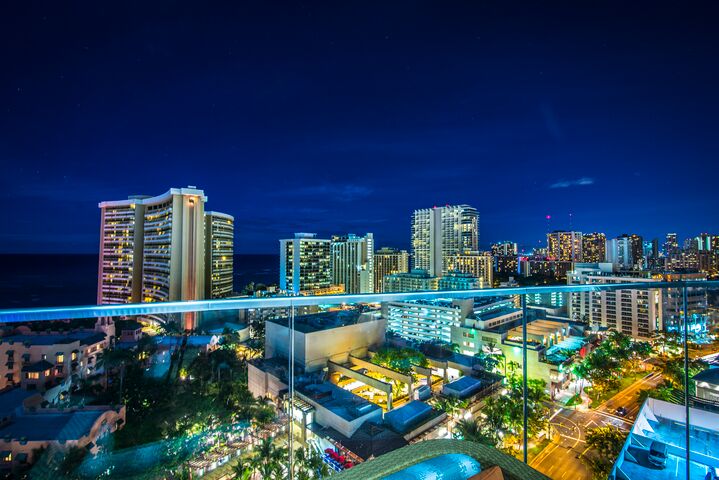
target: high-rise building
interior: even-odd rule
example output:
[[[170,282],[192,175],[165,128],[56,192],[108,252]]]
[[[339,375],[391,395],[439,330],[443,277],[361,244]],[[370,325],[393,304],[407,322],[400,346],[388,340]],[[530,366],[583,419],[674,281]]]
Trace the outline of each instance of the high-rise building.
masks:
[[[594,232],[596,233],[587,233],[582,235],[582,261],[589,263],[598,263],[605,262],[606,258],[606,235],[603,233]]]
[[[467,205],[448,206],[416,210],[413,215],[412,230],[413,268],[426,270],[431,276],[447,274],[448,270],[446,260],[449,256],[468,252],[477,252],[479,244],[479,215],[476,209]]]
[[[519,258],[516,254],[512,256],[494,256],[494,267],[497,274],[502,275],[515,275],[519,273]]]
[[[638,339],[650,339],[656,331],[662,331],[662,306],[661,289],[632,289],[626,290],[587,292],[570,292],[569,315],[571,320],[584,322],[590,325],[605,327],[624,333]],[[630,275],[613,273],[612,263],[593,264],[585,263],[577,263],[566,279],[569,285],[582,284],[599,284],[640,283],[648,281],[648,277],[636,274]]]
[[[607,261],[613,264],[616,269],[625,270],[641,270],[645,268],[643,240],[641,236],[634,234],[624,234],[607,241],[606,257]]]
[[[492,244],[491,249],[491,254],[494,256],[516,256],[518,252],[517,244],[515,242],[507,241],[502,241]]]
[[[400,250],[384,247],[374,252],[374,288],[376,293],[383,293],[384,279],[385,276],[398,273],[405,273],[409,272],[409,253],[405,250]]]
[[[205,218],[204,205],[207,200],[203,191],[192,187],[171,189],[161,196],[132,196],[126,200],[101,202],[101,230],[97,302],[100,304],[203,300],[206,294],[205,281],[206,263],[205,250]],[[196,316],[190,313],[184,315],[182,323],[186,329],[196,328]]]
[[[220,212],[205,212],[205,285],[206,289],[205,298],[222,298],[231,295],[233,291],[234,253],[234,217]]]
[[[350,294],[374,292],[374,242],[372,233],[367,233],[363,238],[352,234],[341,236],[333,236],[331,240],[331,262],[332,282],[336,285],[344,285],[344,292]]]
[[[582,258],[582,244],[583,238],[581,232],[569,231],[555,231],[547,234],[548,256],[555,260],[564,261],[580,262]]]
[[[666,236],[666,240],[664,246],[664,252],[665,256],[669,256],[678,252],[679,248],[678,238],[676,233],[668,233]]]
[[[711,251],[713,244],[713,236],[706,233],[702,233],[695,238],[696,246],[697,246],[697,250],[702,251]]]
[[[480,253],[468,253],[466,254],[460,254],[449,256],[447,259],[449,271],[454,271],[468,274],[477,279],[479,283],[479,288],[491,288],[493,285],[493,257],[488,254]]]
[[[307,293],[329,289],[332,284],[331,259],[331,239],[317,239],[314,233],[296,233],[294,238],[280,240],[280,289],[296,294]]]

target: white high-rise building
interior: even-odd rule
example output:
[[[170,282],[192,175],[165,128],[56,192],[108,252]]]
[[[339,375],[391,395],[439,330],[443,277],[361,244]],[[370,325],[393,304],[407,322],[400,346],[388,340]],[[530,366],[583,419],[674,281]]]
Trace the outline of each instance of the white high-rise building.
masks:
[[[331,261],[332,283],[336,285],[344,285],[344,291],[349,294],[364,293],[374,293],[374,242],[372,233],[367,233],[363,238],[352,234],[341,236],[333,236],[331,240]]]
[[[605,327],[624,333],[638,339],[650,339],[656,331],[662,331],[662,293],[660,289],[630,289],[624,290],[589,292],[570,292],[569,315],[571,320],[584,322],[590,325]],[[569,285],[580,284],[601,284],[640,283],[650,281],[647,276],[614,274],[611,263],[576,263],[573,271],[568,272],[567,281]]]
[[[311,293],[329,289],[332,284],[331,259],[331,239],[318,239],[314,233],[296,233],[294,238],[280,240],[280,289],[296,294],[303,293]]]
[[[203,191],[192,187],[171,189],[163,195],[153,197],[145,196],[132,196],[126,200],[101,202],[101,230],[97,303],[105,304],[201,300],[206,298],[205,217],[204,205],[207,200]],[[196,327],[195,314],[186,314],[182,323],[188,330]]]
[[[430,275],[445,275],[448,271],[447,257],[454,255],[477,251],[479,246],[479,215],[476,209],[467,205],[447,206],[416,210],[413,215],[412,230],[413,268],[426,270]]]
[[[643,238],[635,234],[630,235],[624,234],[623,235],[607,241],[606,256],[608,262],[613,264],[616,270],[631,270],[633,269],[640,270],[644,269]]]

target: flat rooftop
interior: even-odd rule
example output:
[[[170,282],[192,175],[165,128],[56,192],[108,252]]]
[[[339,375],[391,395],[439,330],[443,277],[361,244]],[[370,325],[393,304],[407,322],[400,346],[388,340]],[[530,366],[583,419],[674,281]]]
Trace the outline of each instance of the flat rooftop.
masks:
[[[624,447],[624,460],[614,467],[625,473],[629,480],[658,480],[684,478],[686,470],[686,434],[685,407],[650,398],[644,404],[638,415],[630,435]],[[690,420],[689,436],[691,478],[704,479],[709,465],[719,465],[719,415],[696,408],[690,408],[689,416]],[[654,440],[664,443],[668,446],[667,466],[663,469],[659,469],[648,462],[648,448]]]
[[[521,309],[506,307],[499,307],[497,309],[482,313],[473,313],[469,318],[475,319],[481,321],[486,321],[490,320],[504,316],[517,313],[517,312],[521,313]]]
[[[311,333],[321,331],[378,320],[380,314],[379,310],[364,312],[356,309],[350,310],[343,310],[323,312],[299,316],[295,316],[294,323],[296,331],[304,333]],[[289,323],[289,318],[267,320],[270,322],[287,327]]]
[[[89,434],[92,427],[97,420],[105,411],[101,410],[87,410],[83,411],[50,413],[35,413],[18,416],[8,424],[0,428],[0,438],[23,439],[30,441],[58,441],[77,440]]]
[[[382,408],[365,399],[339,387],[329,382],[323,382],[307,385],[297,386],[297,391],[309,399],[335,414],[348,421],[352,421]]]

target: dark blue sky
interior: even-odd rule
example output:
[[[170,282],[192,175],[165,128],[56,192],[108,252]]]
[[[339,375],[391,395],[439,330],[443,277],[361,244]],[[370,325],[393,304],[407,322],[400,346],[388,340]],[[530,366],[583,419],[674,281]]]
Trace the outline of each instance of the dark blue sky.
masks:
[[[571,2],[544,7],[505,2],[324,2],[315,4],[252,2],[232,7],[144,1],[141,7],[96,2],[65,9],[57,1],[41,6],[12,1],[0,13],[0,168],[0,252],[96,252],[99,226],[98,201],[123,198],[130,194],[160,194],[172,186],[198,185],[209,195],[208,208],[236,215],[236,251],[243,253],[277,252],[279,239],[301,230],[323,234],[373,231],[379,245],[408,247],[411,210],[437,204],[470,203],[481,211],[481,244],[508,238],[530,247],[545,239],[547,213],[552,215],[551,229],[568,227],[570,211],[574,229],[605,231],[609,236],[632,231],[652,238],[675,230],[682,237],[703,231],[718,232],[719,31],[712,3]]]

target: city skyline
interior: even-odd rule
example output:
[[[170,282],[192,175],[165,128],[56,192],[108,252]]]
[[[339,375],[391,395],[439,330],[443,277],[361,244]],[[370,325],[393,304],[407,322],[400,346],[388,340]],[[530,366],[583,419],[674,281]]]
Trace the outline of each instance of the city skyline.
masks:
[[[277,11],[266,5],[167,9],[162,5],[144,5],[141,11],[90,6],[81,9],[13,4],[2,27],[4,67],[0,88],[3,165],[0,191],[6,207],[0,217],[0,252],[96,252],[97,202],[175,185],[199,185],[217,206],[237,218],[238,253],[274,253],[277,240],[298,231],[315,231],[322,236],[343,232],[374,232],[378,244],[406,248],[412,210],[447,204],[473,204],[482,214],[483,246],[505,237],[531,247],[545,240],[547,214],[552,216],[550,229],[601,230],[611,236],[635,231],[650,239],[676,231],[681,238],[711,230],[719,199],[710,193],[718,171],[714,160],[718,74],[711,52],[717,34],[703,8],[678,9],[667,6],[622,5],[621,12],[571,5],[549,7],[470,5],[453,7],[384,5],[380,16],[375,9],[355,10],[347,4],[325,9],[298,5]]]

